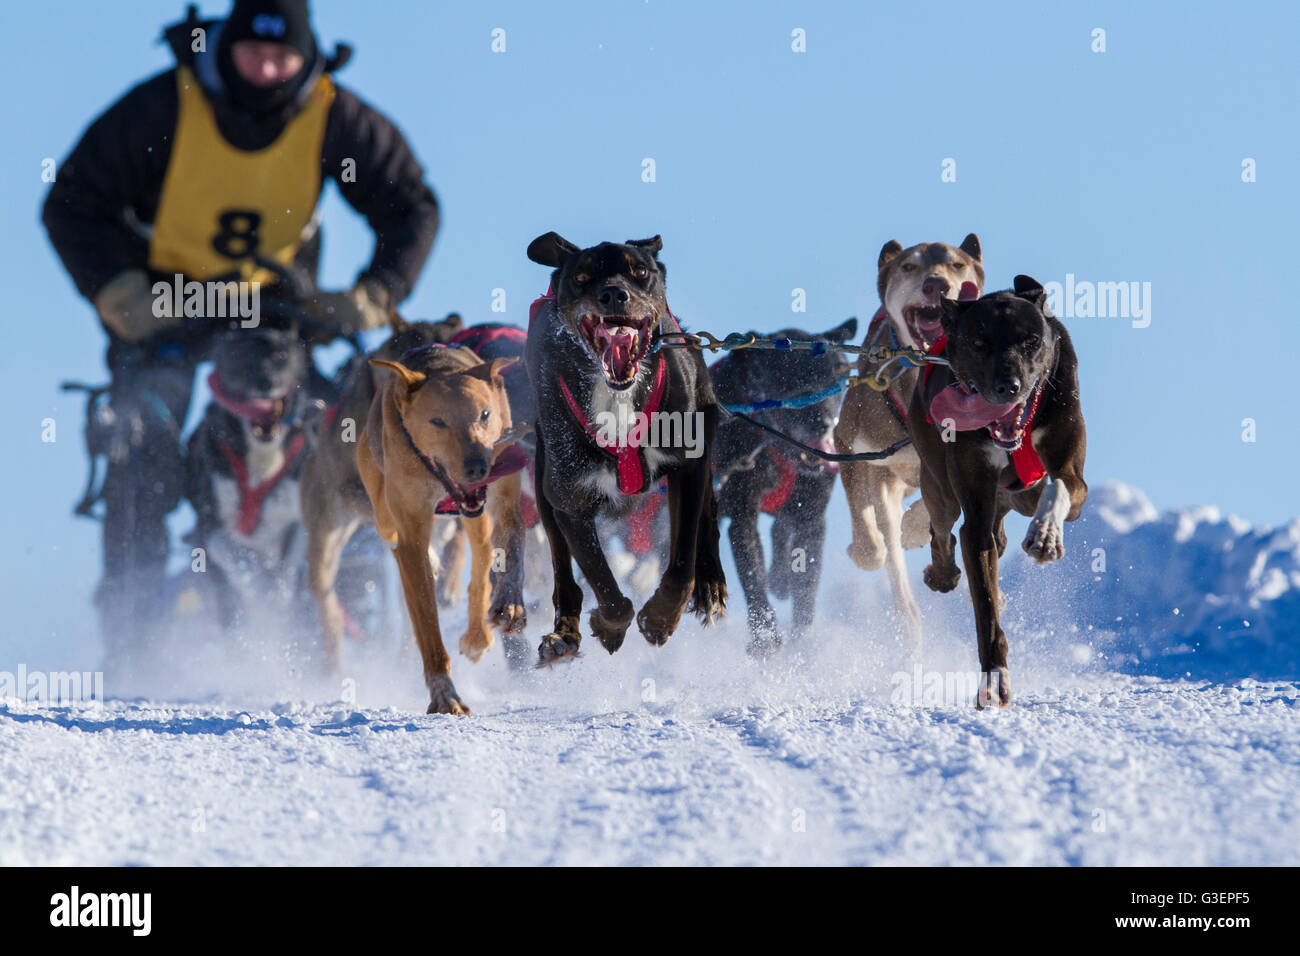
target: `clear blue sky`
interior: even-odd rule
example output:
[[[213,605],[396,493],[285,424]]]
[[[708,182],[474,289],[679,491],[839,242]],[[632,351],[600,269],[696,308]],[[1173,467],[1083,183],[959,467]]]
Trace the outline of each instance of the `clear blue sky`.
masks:
[[[406,312],[431,317],[456,308],[471,321],[489,321],[492,289],[506,288],[511,318],[521,323],[546,274],[523,255],[529,239],[551,228],[582,244],[662,233],[674,310],[696,328],[769,330],[795,323],[821,329],[876,310],[875,261],[882,243],[982,237],[990,289],[1009,285],[1012,275],[1151,283],[1151,325],[1139,330],[1121,318],[1068,321],[1081,359],[1089,480],[1122,479],[1145,489],[1159,508],[1210,502],[1258,523],[1293,518],[1300,440],[1294,372],[1300,344],[1288,283],[1297,273],[1300,125],[1295,48],[1300,20],[1295,4],[1095,3],[1091,4],[666,2],[364,3],[319,0],[314,13],[321,41],[350,40],[358,52],[339,80],[393,117],[408,135],[444,207],[443,233]],[[103,335],[64,275],[38,224],[43,157],[63,158],[87,122],[133,84],[171,64],[158,29],[184,14],[181,0],[6,5],[0,48],[6,147],[0,154],[7,343],[0,353],[6,530],[0,557],[5,611],[38,642],[41,629],[82,628],[98,556],[96,527],[68,515],[83,479],[80,406],[56,392],[61,377],[100,378]],[[347,284],[370,253],[370,235],[330,190],[325,201],[325,285]],[[807,289],[808,314],[791,316],[791,289]],[[40,421],[56,418],[58,442],[41,444]],[[1242,158],[1257,160],[1258,182],[1241,182]],[[655,158],[658,182],[641,182],[642,158]],[[491,30],[506,30],[507,53],[491,53]],[[791,52],[792,29],[806,30],[807,53]],[[956,159],[957,182],[940,182],[941,162]],[[1106,29],[1107,52],[1090,51],[1094,27]],[[1242,419],[1257,421],[1258,441],[1242,442]],[[224,14],[225,4],[205,2],[204,14]]]

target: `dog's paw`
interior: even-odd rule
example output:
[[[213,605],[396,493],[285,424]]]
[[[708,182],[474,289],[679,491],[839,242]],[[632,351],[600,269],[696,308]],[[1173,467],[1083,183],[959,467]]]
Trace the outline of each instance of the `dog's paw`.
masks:
[[[952,591],[960,581],[962,571],[953,564],[948,569],[938,568],[932,562],[924,569],[923,580],[930,589],[940,593],[946,593]]]
[[[593,634],[611,655],[622,647],[628,627],[633,621],[634,607],[628,598],[621,598],[621,603],[613,609],[598,607],[592,610],[589,617],[589,625]]]
[[[662,584],[637,615],[637,624],[647,642],[655,646],[662,646],[675,631],[677,627],[686,604],[686,596],[679,596],[666,589]]]
[[[1060,523],[1049,519],[1042,519],[1035,517],[1030,524],[1025,538],[1022,543],[1023,550],[1040,565],[1058,560],[1064,556],[1063,528]]]
[[[926,546],[930,540],[929,516],[922,499],[919,499],[903,513],[901,525],[901,538],[904,549],[909,550],[920,548]]]
[[[710,626],[726,615],[727,588],[724,579],[707,580],[698,576],[694,584],[690,609],[705,626]]]
[[[554,632],[544,636],[539,645],[537,667],[548,667],[556,663],[566,662],[579,656],[580,645],[576,635],[563,634]]]
[[[1007,668],[1000,668],[994,671],[986,672],[982,675],[980,688],[977,694],[975,704],[977,710],[982,710],[992,706],[1005,707],[1011,703],[1012,698],[1009,682],[1009,672]]]
[[[489,610],[488,618],[491,625],[503,634],[521,634],[526,626],[527,615],[522,593],[518,587],[512,586],[508,587],[502,586],[494,595]]]
[[[467,716],[471,714],[469,707],[463,703],[456,691],[449,675],[443,675],[429,680],[430,702],[426,712],[430,714],[442,714]]]
[[[472,662],[477,663],[487,652],[493,644],[493,632],[488,628],[480,625],[477,629],[472,627],[460,638],[459,645],[460,652]]]
[[[856,566],[865,571],[874,571],[883,567],[886,557],[886,550],[882,536],[878,534],[874,536],[855,535],[847,550],[847,554]]]

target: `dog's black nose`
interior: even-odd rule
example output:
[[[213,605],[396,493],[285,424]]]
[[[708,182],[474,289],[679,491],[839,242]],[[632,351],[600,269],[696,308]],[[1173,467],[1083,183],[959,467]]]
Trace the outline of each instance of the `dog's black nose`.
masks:
[[[601,291],[598,297],[599,302],[602,306],[609,307],[626,305],[631,298],[627,290],[618,286],[606,286]]]
[[[463,468],[466,478],[469,483],[475,483],[483,481],[487,476],[489,467],[487,458],[477,456],[464,459]]]
[[[995,383],[995,391],[998,398],[1005,400],[1013,399],[1019,392],[1021,388],[1021,384],[1018,378],[1011,377],[998,379]]]
[[[927,276],[923,283],[922,290],[923,294],[927,296],[945,296],[950,288],[950,283],[941,276],[933,275]]]

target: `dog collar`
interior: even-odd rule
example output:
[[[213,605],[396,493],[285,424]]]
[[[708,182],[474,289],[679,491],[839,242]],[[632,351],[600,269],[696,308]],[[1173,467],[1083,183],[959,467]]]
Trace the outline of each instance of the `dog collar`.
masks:
[[[648,483],[648,469],[641,453],[641,442],[610,443],[602,432],[593,426],[564,380],[560,378],[559,383],[562,394],[572,415],[595,445],[615,458],[619,490],[624,494],[631,495],[640,494],[645,491]],[[649,417],[658,411],[666,387],[666,364],[659,354],[655,376],[655,381],[645,407],[640,411]]]

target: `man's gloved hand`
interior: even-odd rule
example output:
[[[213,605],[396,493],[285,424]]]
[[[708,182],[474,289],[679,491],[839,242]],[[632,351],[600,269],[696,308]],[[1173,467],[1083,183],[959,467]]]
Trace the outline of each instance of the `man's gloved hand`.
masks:
[[[301,306],[303,310],[316,319],[327,332],[320,342],[329,341],[330,334],[346,336],[369,329],[387,327],[390,323],[391,297],[385,288],[375,280],[367,279],[359,282],[353,289],[346,292],[319,292]]]
[[[108,281],[95,296],[93,304],[105,326],[119,338],[129,343],[138,343],[161,331],[181,327],[182,321],[174,317],[159,317],[154,314],[155,299],[147,273],[140,269],[129,269],[118,274]]]
[[[381,328],[389,325],[394,304],[390,292],[382,283],[372,278],[360,279],[348,295],[360,314],[362,322],[361,329]]]

